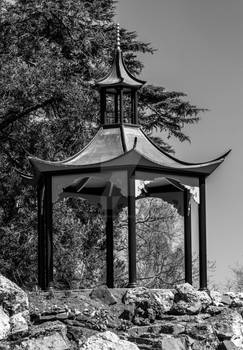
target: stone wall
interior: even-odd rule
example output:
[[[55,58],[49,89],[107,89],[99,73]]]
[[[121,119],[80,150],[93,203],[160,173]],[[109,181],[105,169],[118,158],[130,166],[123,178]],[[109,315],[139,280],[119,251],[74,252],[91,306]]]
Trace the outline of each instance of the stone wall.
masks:
[[[82,290],[62,292],[52,290],[48,292],[35,292],[27,294],[12,282],[0,275],[0,350],[56,350],[80,349],[93,350],[99,349],[120,350],[156,349],[169,350],[208,350],[213,349],[224,350],[243,349],[243,294],[226,293],[222,294],[216,291],[198,291],[188,284],[181,284],[170,290],[151,290],[144,288],[110,290],[103,286],[90,291]]]

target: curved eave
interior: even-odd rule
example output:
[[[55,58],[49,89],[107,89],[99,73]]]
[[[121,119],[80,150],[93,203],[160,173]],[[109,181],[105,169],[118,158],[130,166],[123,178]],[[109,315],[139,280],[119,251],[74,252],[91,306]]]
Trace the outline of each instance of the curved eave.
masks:
[[[127,68],[123,58],[122,52],[120,50],[116,50],[114,59],[111,68],[109,72],[105,77],[100,80],[97,81],[96,84],[99,87],[112,87],[116,86],[129,87],[139,88],[146,83],[146,82],[135,77],[131,74]]]
[[[206,164],[213,163],[219,161],[223,162],[224,160],[228,155],[231,151],[231,149],[227,151],[222,155],[214,159],[208,161],[195,163],[193,162],[186,162],[179,159],[175,157],[164,151],[159,147],[144,133],[142,129],[140,129],[143,134],[150,143],[156,148],[164,155],[177,163],[181,165],[189,166],[193,167],[198,166],[208,165]]]
[[[144,156],[134,148],[115,158],[104,162],[87,165],[66,165],[62,162],[54,162],[46,161],[33,157],[29,157],[29,160],[35,172],[35,178],[39,178],[40,175],[46,173],[56,175],[76,173],[99,172],[117,170],[123,170],[131,167],[135,169],[150,172],[155,172],[167,174],[172,174],[194,176],[208,176],[222,163],[230,151],[229,151],[222,156],[214,160],[209,162],[186,165],[175,166],[165,165],[155,162]]]

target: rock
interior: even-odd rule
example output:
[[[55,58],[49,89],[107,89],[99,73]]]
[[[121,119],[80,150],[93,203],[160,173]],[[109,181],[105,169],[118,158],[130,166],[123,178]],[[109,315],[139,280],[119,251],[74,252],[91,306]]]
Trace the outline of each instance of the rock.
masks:
[[[160,332],[165,334],[169,334],[178,335],[185,332],[185,326],[178,323],[177,324],[171,323],[165,323],[167,324],[162,324],[160,328]]]
[[[137,303],[136,302],[136,307],[134,313],[134,317],[137,317],[147,319],[151,322],[153,322],[154,321],[156,317],[156,313],[155,311],[156,307],[155,306],[151,301],[152,300],[145,300]]]
[[[82,338],[83,332],[82,327],[74,326],[68,326],[67,329],[67,335],[70,340],[74,340],[74,341],[78,342],[78,340]]]
[[[8,316],[11,316],[16,313],[28,310],[29,306],[27,294],[20,288],[14,283],[9,280],[0,274],[0,298],[4,311],[10,315]]]
[[[210,293],[210,296],[212,300],[212,304],[216,306],[219,306],[221,302],[222,298],[222,294],[220,292],[212,290],[213,291],[208,292]]]
[[[157,290],[153,290],[151,291],[151,295],[152,297],[159,306],[162,312],[168,312],[172,308],[174,299],[174,293],[170,290],[163,289],[159,289]]]
[[[235,298],[237,294],[235,293],[231,291],[227,292],[226,292],[223,294],[230,296],[233,300]],[[242,294],[243,293],[238,293],[238,294]]]
[[[130,304],[126,305],[123,311],[120,315],[119,318],[127,320],[132,321],[132,320],[134,316],[135,309],[135,305],[133,304]]]
[[[224,309],[224,308],[220,306],[210,305],[206,308],[206,310],[205,311],[212,316],[220,314]]]
[[[93,299],[98,299],[104,303],[104,304],[108,305],[112,305],[117,303],[117,301],[109,289],[105,286],[100,286],[100,287],[93,289],[90,294],[90,298]]]
[[[240,349],[230,341],[227,340],[222,342],[221,350],[235,350]]]
[[[197,324],[189,324],[187,325],[185,330],[185,334],[189,335],[192,338],[198,340],[215,340],[215,334],[212,325],[205,323]]]
[[[234,344],[238,346],[237,344],[242,341],[243,329],[243,321],[241,315],[236,311],[229,309],[224,309],[219,315],[211,317],[209,320],[210,323],[213,327],[220,341],[229,340],[231,340]]]
[[[198,291],[192,286],[188,283],[184,283],[176,286],[176,291],[173,305],[169,313],[171,314],[180,315],[193,315],[197,314],[201,311],[202,307],[202,304],[200,300],[200,295]]]
[[[198,291],[199,302],[200,301],[202,305],[203,310],[204,309],[205,309],[210,305],[212,304],[212,300],[208,293],[205,291]]]
[[[230,306],[232,303],[232,299],[229,295],[225,294],[223,294],[221,299],[221,303],[225,305]]]
[[[232,300],[233,298],[232,302],[232,306],[237,307],[243,307],[243,293],[237,293],[232,297],[231,295]]]
[[[187,350],[188,348],[185,338],[175,338],[171,336],[164,336],[160,342],[160,347],[157,347],[157,349],[166,350]]]
[[[200,301],[191,302],[187,302],[183,300],[180,300],[176,303],[174,303],[172,309],[170,310],[170,314],[177,315],[195,315],[199,313],[201,311],[202,305]]]
[[[1,306],[0,307],[0,340],[6,339],[8,336],[10,332],[10,321],[9,317],[3,310]]]
[[[179,300],[183,300],[187,302],[196,302],[200,301],[199,294],[199,293],[193,286],[188,283],[184,283],[176,286],[176,293],[175,298],[176,296]]]
[[[191,350],[220,350],[221,348],[219,346],[219,341],[216,339],[215,341],[211,341],[207,340],[197,341],[193,342],[192,346],[188,348]]]
[[[139,350],[138,346],[137,345],[125,340],[121,340],[117,335],[109,331],[108,331],[101,333],[97,333],[96,335],[92,336],[86,340],[84,344],[78,349],[82,350],[134,350]]]
[[[28,316],[28,312],[20,312],[10,317],[11,335],[11,336],[16,335],[25,334],[27,331],[28,333],[28,324],[27,320]]]
[[[27,340],[22,341],[20,345],[21,346],[20,350],[67,350],[71,348],[71,346],[68,340],[69,339],[64,339],[62,335],[57,332],[55,332],[52,334],[36,338],[32,338]]]
[[[236,298],[233,299],[232,302],[231,306],[234,307],[243,307],[243,300],[236,297]]]
[[[137,303],[142,302],[146,300],[151,300],[151,293],[149,289],[142,287],[138,287],[136,288],[130,289],[126,291],[125,295],[123,296],[122,300],[124,304]]]
[[[47,322],[37,326],[35,326],[31,329],[30,338],[22,340],[19,344],[19,350],[67,350],[71,348],[71,344],[66,336],[66,326],[58,321],[53,322]]]

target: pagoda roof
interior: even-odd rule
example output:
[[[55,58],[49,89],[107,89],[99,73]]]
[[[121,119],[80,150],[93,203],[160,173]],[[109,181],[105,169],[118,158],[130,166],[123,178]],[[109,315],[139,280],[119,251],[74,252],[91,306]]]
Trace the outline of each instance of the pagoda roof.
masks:
[[[106,87],[106,88],[118,86],[130,88],[139,88],[147,82],[140,80],[132,75],[127,68],[125,63],[124,60],[122,52],[119,48],[116,48],[114,57],[113,62],[111,68],[109,72],[105,77],[100,80],[97,81],[96,84],[99,87]]]
[[[222,163],[230,151],[215,159],[206,162],[198,163],[191,163],[180,160],[174,157],[162,150],[149,139],[144,133],[140,127],[132,125],[114,125],[100,127],[97,133],[87,146],[73,156],[65,160],[59,161],[48,161],[33,157],[28,157],[32,165],[35,173],[35,178],[39,178],[42,173],[48,173],[52,175],[70,174],[111,171],[114,170],[124,170],[131,168],[138,170],[151,172],[153,171],[165,174],[172,174],[194,176],[208,176]]]

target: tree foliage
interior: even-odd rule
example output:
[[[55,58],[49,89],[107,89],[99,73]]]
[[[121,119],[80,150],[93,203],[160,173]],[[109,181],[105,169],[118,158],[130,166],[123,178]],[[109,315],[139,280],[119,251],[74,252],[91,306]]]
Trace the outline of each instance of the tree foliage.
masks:
[[[184,231],[183,224],[183,219],[178,213],[176,208],[172,205],[165,202],[159,198],[144,198],[136,200],[136,219],[137,241],[137,263],[138,283],[149,288],[168,288],[184,280],[184,263],[183,240]],[[116,277],[118,286],[123,286],[127,285],[128,267],[127,263],[128,241],[127,212],[127,208],[124,208],[117,218],[115,232],[115,237],[116,243],[115,248],[116,264],[117,268]]]
[[[94,82],[106,73],[112,58],[114,44],[115,28],[114,20],[115,4],[114,0],[17,0],[13,1],[1,1],[0,9],[0,128],[0,245],[2,266],[1,271],[19,283],[33,283],[37,276],[28,270],[28,266],[34,266],[36,238],[36,208],[35,189],[27,186],[15,171],[30,172],[27,156],[32,155],[49,160],[62,160],[78,151],[92,138],[99,124],[99,97]],[[147,85],[140,91],[139,110],[139,119],[146,133],[152,136],[153,129],[167,132],[181,141],[189,140],[183,131],[183,125],[197,122],[200,109],[186,101],[184,93],[167,91],[162,87]],[[127,65],[133,73],[140,74],[143,67],[137,57],[138,53],[153,53],[154,49],[150,45],[139,40],[136,33],[121,28],[121,45]],[[59,217],[68,216],[70,223],[61,221],[63,226],[57,225],[56,232],[61,235],[63,244],[67,249],[69,243],[64,240],[68,231],[72,236],[76,232],[71,223],[79,218],[77,204],[70,201],[63,207],[56,207]],[[88,204],[79,208],[86,210],[94,220],[89,223],[89,232],[97,229],[96,242],[103,236],[102,225],[97,224],[96,218],[98,214]],[[167,150],[171,150],[167,143],[157,138],[158,143]],[[95,247],[95,243],[87,241],[84,248]],[[17,270],[19,275],[13,275]]]

